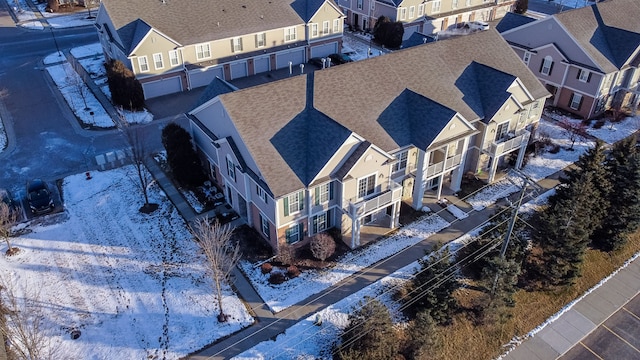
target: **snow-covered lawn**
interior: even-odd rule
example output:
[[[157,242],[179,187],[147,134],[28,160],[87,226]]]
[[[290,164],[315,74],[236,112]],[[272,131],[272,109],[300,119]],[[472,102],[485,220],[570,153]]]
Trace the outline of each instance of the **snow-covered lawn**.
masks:
[[[421,218],[413,223],[402,228],[395,234],[387,238],[377,241],[373,244],[346,254],[343,258],[339,259],[337,265],[327,270],[305,271],[298,277],[291,279],[280,285],[273,285],[268,282],[268,275],[262,274],[260,267],[246,261],[241,261],[240,266],[251,282],[253,286],[264,301],[274,312],[278,312],[328,288],[358,271],[366,267],[391,256],[406,248],[416,244],[450,225],[449,223],[437,215],[433,214]]]
[[[80,120],[84,124],[101,128],[113,128],[115,124],[109,115],[105,112],[103,107],[83,81],[71,66],[66,62],[61,64],[50,66],[46,68],[49,73],[72,110]]]
[[[537,132],[537,137],[544,135],[549,137],[553,143],[560,146],[560,150],[556,154],[547,151],[540,155],[530,157],[526,165],[523,167],[522,172],[535,180],[540,180],[561,170],[573,163],[585,152],[595,144],[589,140],[580,140],[575,143],[572,151],[566,149],[570,147],[571,143],[567,138],[566,130],[555,123],[543,120],[541,120]],[[499,199],[503,198],[519,190],[519,186],[514,185],[512,182],[520,183],[521,179],[509,176],[488,186],[466,200],[476,210],[481,210],[494,203]]]
[[[159,209],[149,215],[138,213],[143,200],[131,180],[136,170],[130,166],[106,172],[94,172],[92,180],[86,180],[84,174],[66,177],[62,186],[65,212],[47,216],[24,226],[22,235],[11,240],[22,251],[14,257],[0,256],[0,271],[3,278],[11,277],[29,290],[39,290],[39,306],[45,316],[45,328],[54,347],[59,347],[61,351],[57,358],[92,359],[124,359],[179,358],[251,324],[253,320],[242,303],[228,287],[224,289],[224,312],[230,315],[230,321],[221,325],[216,319],[218,310],[210,280],[206,274],[204,260],[177,212],[159,189],[154,186],[149,189],[150,200],[160,205]],[[68,332],[74,329],[82,331],[79,339],[72,341]]]
[[[596,119],[591,121],[591,125],[586,128],[587,133],[609,144],[612,144],[631,135],[640,129],[640,116],[634,117],[625,117],[622,121],[614,123],[606,119],[605,125],[600,128],[595,128]],[[560,122],[567,121],[574,123],[580,123],[584,120],[572,118],[568,116],[558,114],[552,111],[545,111],[545,115]]]
[[[355,34],[354,36],[358,37],[360,41],[349,36],[343,36],[343,46],[342,53],[348,53],[351,58],[355,61],[363,60],[368,58],[382,55],[383,54],[366,43],[370,41],[370,37],[366,35]],[[371,50],[371,54],[368,55],[369,50]]]

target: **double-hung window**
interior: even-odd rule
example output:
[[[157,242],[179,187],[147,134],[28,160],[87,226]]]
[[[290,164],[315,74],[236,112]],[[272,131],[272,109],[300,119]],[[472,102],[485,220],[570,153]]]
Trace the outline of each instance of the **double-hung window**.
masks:
[[[291,244],[297,242],[301,240],[304,232],[303,224],[299,223],[301,224],[295,224],[287,229],[285,231],[286,243]]]
[[[284,206],[284,215],[287,216],[298,212],[304,209],[304,191],[299,192],[295,193],[283,198]]]
[[[333,199],[333,184],[334,183],[330,182],[325,184],[317,186],[314,193],[315,197],[314,200],[315,205],[323,204]]]
[[[334,19],[333,22],[333,33],[339,33],[340,31],[340,19]]]
[[[580,69],[578,75],[578,77],[579,81],[584,82],[589,82],[591,77],[591,72],[587,70]]]
[[[525,51],[523,57],[523,61],[526,65],[530,65],[529,64],[531,57],[531,53],[527,51]]]
[[[205,59],[211,57],[211,53],[210,46],[207,42],[206,44],[199,44],[195,46],[196,50],[196,59],[199,60]]]
[[[236,181],[235,166],[235,165],[231,159],[227,157],[227,173],[230,178],[234,180],[232,181]]]
[[[295,41],[297,39],[296,32],[296,27],[289,27],[284,29],[285,42]]]
[[[330,30],[330,22],[328,21],[324,21],[323,23],[323,27],[322,31],[323,35],[325,35],[329,34]]]
[[[432,6],[432,13],[439,13],[441,9],[441,1],[439,0],[435,0],[437,1],[433,1]]]
[[[153,56],[154,66],[156,70],[164,68],[163,59],[162,54],[160,53],[155,53],[157,54],[153,54]]]
[[[395,164],[393,164],[392,171],[392,172],[396,172],[405,169],[407,165],[408,151],[409,150],[406,150],[396,155],[396,160],[397,160]]]
[[[139,68],[141,73],[150,71],[149,70],[149,67],[148,60],[146,56],[139,56],[138,59]]]
[[[543,61],[540,68],[540,73],[544,74],[545,75],[550,75],[552,71],[553,65],[553,61],[552,57],[548,56],[546,56],[543,60]]]
[[[424,15],[424,4],[419,4],[418,7],[418,15],[419,17]]]
[[[316,234],[322,232],[326,230],[332,226],[331,221],[330,210],[317,215],[316,215],[312,217],[312,230],[314,234]]]
[[[508,122],[504,122],[498,125],[496,130],[495,141],[498,141],[506,137],[509,127],[509,122],[507,121]]]
[[[270,226],[269,222],[267,218],[261,214],[260,213],[261,229],[262,233],[268,237],[269,237],[270,233]]]
[[[466,7],[470,7],[471,5],[471,0],[466,0],[466,4],[465,2]]]
[[[266,192],[261,186],[257,185],[256,186],[256,194],[262,199],[265,204],[267,204],[267,196]]]
[[[173,50],[169,51],[169,56],[170,64],[171,66],[175,66],[179,65],[179,61],[178,52],[177,50]]]
[[[577,93],[573,93],[571,100],[569,105],[571,109],[576,110],[580,110],[580,109],[582,103],[583,97],[582,95]]]
[[[234,53],[237,52],[241,52],[243,49],[242,42],[242,38],[238,37],[232,39],[232,49]]]
[[[318,36],[318,25],[317,23],[313,23],[309,26],[311,26],[310,35],[313,38]]]
[[[452,8],[454,9],[458,8],[458,0],[453,0],[452,3]]]
[[[415,6],[410,6],[409,9],[409,19],[413,19],[415,15]]]
[[[358,184],[358,196],[359,198],[363,198],[374,193],[375,189],[375,182],[376,176],[377,175],[373,174],[369,176],[364,178],[359,179]]]
[[[258,48],[266,46],[266,34],[264,33],[259,33],[257,34],[256,35],[256,47]]]
[[[405,20],[406,18],[406,8],[400,8],[399,11],[400,14],[399,17],[400,20]]]
[[[362,10],[363,8],[363,0],[357,0],[357,9]]]

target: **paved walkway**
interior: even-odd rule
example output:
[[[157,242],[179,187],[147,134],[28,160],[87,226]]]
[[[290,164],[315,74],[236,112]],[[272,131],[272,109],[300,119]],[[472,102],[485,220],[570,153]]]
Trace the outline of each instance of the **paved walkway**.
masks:
[[[640,258],[637,258],[599,287],[575,303],[571,308],[545,327],[531,338],[525,341],[504,357],[504,360],[538,360],[555,359],[564,354],[602,324],[620,308],[640,293]]]

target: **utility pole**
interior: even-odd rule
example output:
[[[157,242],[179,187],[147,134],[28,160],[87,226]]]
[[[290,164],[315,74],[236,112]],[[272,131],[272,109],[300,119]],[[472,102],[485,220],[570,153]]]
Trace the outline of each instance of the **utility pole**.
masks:
[[[526,192],[527,186],[531,186],[536,193],[539,193],[541,188],[535,181],[525,174],[515,169],[510,172],[520,177],[523,181],[517,203],[510,205],[513,207],[508,229],[503,242],[500,253],[500,259],[505,259],[506,252],[514,226],[518,216],[518,213]],[[501,270],[498,270],[495,277],[491,291],[491,296],[494,296]],[[518,185],[508,177],[506,178],[515,185]]]

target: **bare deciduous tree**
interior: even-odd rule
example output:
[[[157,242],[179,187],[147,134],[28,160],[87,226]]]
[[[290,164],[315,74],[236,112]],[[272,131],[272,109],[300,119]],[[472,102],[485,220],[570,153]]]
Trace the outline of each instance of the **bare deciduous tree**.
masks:
[[[335,252],[336,245],[334,240],[329,234],[325,233],[319,233],[314,236],[310,241],[310,249],[314,257],[318,258],[322,263]]]
[[[18,249],[13,247],[12,246],[9,240],[11,233],[11,226],[16,222],[17,218],[17,212],[12,210],[6,203],[0,201],[0,238],[5,240],[9,250],[5,251],[7,255],[11,255],[18,251]]]
[[[81,77],[74,69],[72,64],[68,64],[68,66],[65,66],[66,80],[69,87],[73,88],[76,94],[82,99],[84,106],[84,110],[90,110],[87,101],[87,97],[90,91],[85,83]]]
[[[12,358],[27,360],[43,359],[70,358],[61,354],[59,343],[53,340],[49,333],[52,329],[47,323],[40,301],[39,287],[19,287],[15,280],[0,277],[0,312],[2,316],[0,327],[6,341],[9,345],[7,349]]]
[[[140,211],[147,213],[153,212],[159,206],[156,204],[150,204],[148,196],[148,187],[152,184],[153,178],[144,165],[144,161],[147,156],[147,151],[144,130],[139,127],[132,127],[123,115],[117,125],[129,146],[129,154],[136,170],[137,178],[135,182],[142,194],[145,202]]]
[[[232,235],[234,230],[227,226],[222,226],[217,220],[211,224],[208,218],[200,218],[195,221],[191,229],[197,243],[203,251],[207,261],[207,269],[213,281],[214,290],[216,291],[219,309],[218,321],[223,322],[227,321],[227,315],[224,314],[223,305],[222,289],[224,285],[230,285],[232,272],[241,257],[239,244],[233,242]]]
[[[565,118],[559,123],[564,129],[567,136],[571,142],[571,146],[566,150],[574,150],[574,145],[576,141],[584,139],[587,137],[587,128],[585,124],[581,122],[573,122]]]

